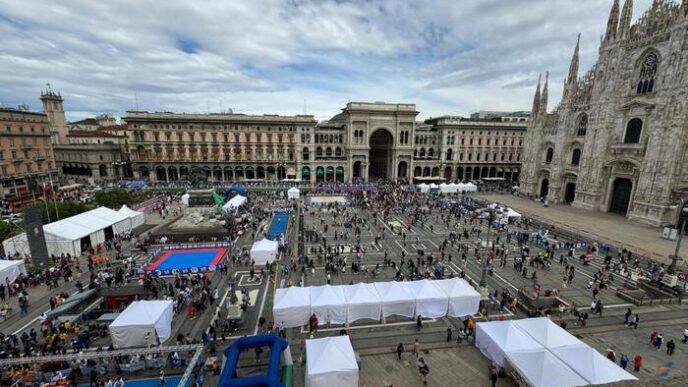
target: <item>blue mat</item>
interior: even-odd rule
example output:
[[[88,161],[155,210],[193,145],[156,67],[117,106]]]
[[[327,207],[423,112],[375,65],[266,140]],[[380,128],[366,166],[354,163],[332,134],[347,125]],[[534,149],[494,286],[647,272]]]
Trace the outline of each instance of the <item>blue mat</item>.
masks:
[[[124,379],[126,387],[160,387],[159,379],[157,378],[144,379],[134,380],[130,380],[125,377]],[[166,378],[165,387],[176,387],[181,379],[181,376],[171,376]],[[183,387],[186,387],[190,385],[190,380],[194,378],[189,378]],[[82,384],[78,387],[88,387],[90,384]]]
[[[272,239],[279,238],[282,234],[286,234],[288,223],[289,215],[283,212],[275,213],[268,231],[268,238]]]

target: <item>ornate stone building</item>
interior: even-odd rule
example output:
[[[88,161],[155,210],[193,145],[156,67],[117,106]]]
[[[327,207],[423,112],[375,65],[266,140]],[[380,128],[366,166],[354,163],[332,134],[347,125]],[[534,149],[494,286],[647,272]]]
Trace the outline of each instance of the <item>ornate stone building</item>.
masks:
[[[157,113],[130,111],[125,118],[129,132],[129,152],[135,176],[156,181],[188,180],[193,174],[199,174],[211,181],[229,181],[298,179],[312,182],[331,181],[347,182],[386,178],[434,177],[438,179],[461,180],[495,177],[517,180],[519,172],[522,142],[529,113],[511,114],[503,113],[469,119],[458,117],[440,117],[416,124],[417,113],[415,104],[398,104],[351,102],[330,120],[319,123],[310,115],[285,116],[271,115]]]
[[[575,48],[561,102],[551,113],[547,112],[547,77],[542,92],[538,82],[525,144],[521,186],[524,193],[539,197],[547,197],[550,202],[569,202],[581,208],[618,213],[635,220],[654,225],[675,220],[677,200],[688,197],[688,0],[679,4],[664,0],[656,0],[635,24],[631,24],[633,1],[626,0],[620,12],[619,1],[615,0],[609,15],[606,32],[600,44],[598,61],[582,78],[578,78],[579,46]]]

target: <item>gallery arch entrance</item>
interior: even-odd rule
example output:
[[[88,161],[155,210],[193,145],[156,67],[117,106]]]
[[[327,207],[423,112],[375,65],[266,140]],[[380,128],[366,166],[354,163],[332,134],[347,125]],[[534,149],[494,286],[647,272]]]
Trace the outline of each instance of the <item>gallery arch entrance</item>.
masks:
[[[619,214],[624,216],[627,214],[632,192],[632,183],[630,179],[626,178],[616,178],[612,187],[611,202],[610,200],[609,212]]]
[[[545,197],[548,195],[549,185],[549,180],[546,178],[542,180],[540,190],[540,198]]]
[[[392,155],[393,139],[391,133],[384,129],[377,129],[371,134],[369,145],[370,145],[369,162],[369,179],[389,179],[392,175],[391,170],[392,162],[391,164]]]
[[[565,194],[564,199],[565,203],[571,203],[575,200],[575,196],[576,184],[572,182],[570,182],[566,184],[565,190]]]

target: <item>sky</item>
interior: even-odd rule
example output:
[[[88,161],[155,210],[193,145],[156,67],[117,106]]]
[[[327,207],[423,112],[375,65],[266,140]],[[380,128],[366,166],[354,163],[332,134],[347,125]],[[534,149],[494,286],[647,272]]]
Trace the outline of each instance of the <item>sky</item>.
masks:
[[[122,116],[129,110],[192,112],[218,112],[230,109],[239,114],[313,114],[319,120],[329,119],[350,101],[384,101],[390,103],[416,103],[420,119],[445,115],[466,115],[479,110],[530,110],[538,75],[550,71],[549,108],[554,108],[559,101],[578,33],[581,32],[580,76],[595,62],[601,36],[605,31],[612,0],[167,0],[160,3],[135,0],[3,0],[0,9],[0,105],[28,104],[32,110],[41,110],[39,95],[48,83],[64,97],[68,121],[106,113]],[[649,7],[652,0],[634,0],[634,20]]]

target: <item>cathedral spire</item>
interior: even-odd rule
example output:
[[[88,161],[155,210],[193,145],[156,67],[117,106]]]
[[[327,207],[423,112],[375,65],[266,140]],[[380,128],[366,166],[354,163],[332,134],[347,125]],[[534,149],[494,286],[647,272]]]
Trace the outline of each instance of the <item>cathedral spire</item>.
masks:
[[[574,51],[571,61],[567,81],[567,83],[570,84],[573,82],[577,82],[578,77],[579,59],[579,52],[580,38],[581,34],[579,33],[577,38],[577,42]]]
[[[614,1],[609,17],[606,31],[604,41],[608,43],[616,39],[616,32],[618,27],[619,21],[619,0],[614,0]]]
[[[548,78],[549,72],[546,72],[545,82],[544,85],[542,95],[540,101],[539,107],[540,109],[543,113],[547,113],[548,95]]]
[[[627,38],[630,31],[631,23],[633,8],[633,0],[626,0],[624,4],[622,12],[618,30],[617,35],[621,40]]]
[[[533,106],[532,110],[533,116],[537,114],[539,110],[540,98],[540,89],[541,79],[541,75],[540,73],[538,80],[538,82],[533,101]]]

